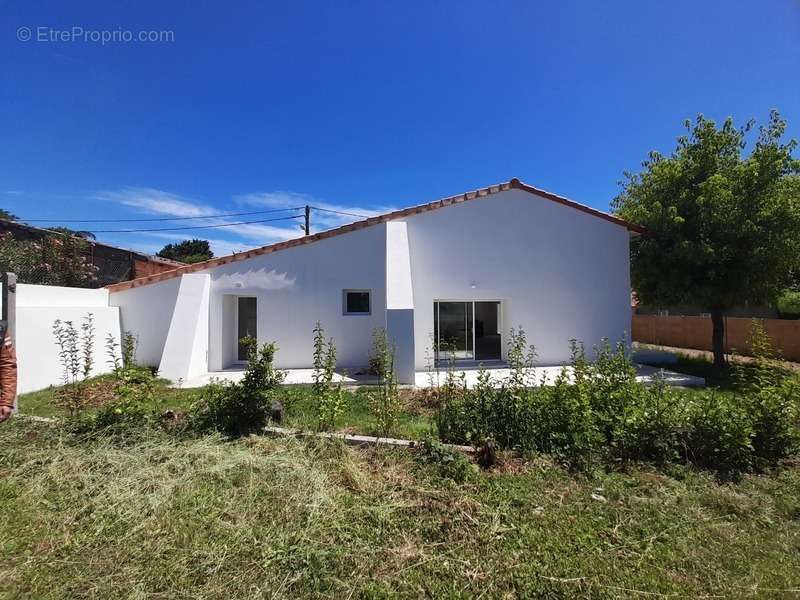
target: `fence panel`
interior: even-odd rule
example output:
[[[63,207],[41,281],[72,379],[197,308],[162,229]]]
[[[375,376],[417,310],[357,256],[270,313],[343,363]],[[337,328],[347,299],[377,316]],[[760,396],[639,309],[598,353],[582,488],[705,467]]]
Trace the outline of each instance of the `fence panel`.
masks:
[[[711,351],[712,324],[710,317],[690,316],[633,315],[632,328],[633,341],[645,343]],[[800,320],[760,319],[775,348],[779,350],[784,358],[791,361],[800,361]],[[726,317],[725,352],[735,352],[743,355],[748,353],[748,342],[752,319],[746,318]]]

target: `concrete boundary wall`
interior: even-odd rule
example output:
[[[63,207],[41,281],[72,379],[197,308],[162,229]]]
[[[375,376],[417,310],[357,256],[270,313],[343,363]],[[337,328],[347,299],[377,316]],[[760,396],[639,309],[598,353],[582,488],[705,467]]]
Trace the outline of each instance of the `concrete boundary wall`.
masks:
[[[710,317],[692,316],[633,315],[632,341],[654,344],[711,351],[712,324]],[[784,359],[791,361],[800,361],[800,320],[759,319],[770,338],[774,347],[780,351]],[[747,354],[752,319],[728,317],[726,321],[726,353],[735,352],[743,355]]]
[[[94,365],[90,375],[94,376],[111,371],[105,346],[107,337],[110,333],[119,344],[120,340],[119,308],[108,306],[109,292],[104,289],[88,289],[18,284],[16,298],[16,345],[18,361],[18,393],[37,391],[62,382],[62,369],[53,332],[53,324],[56,319],[72,321],[77,330],[88,313],[93,315],[95,331],[93,353]],[[20,406],[21,412],[25,412],[24,399]]]

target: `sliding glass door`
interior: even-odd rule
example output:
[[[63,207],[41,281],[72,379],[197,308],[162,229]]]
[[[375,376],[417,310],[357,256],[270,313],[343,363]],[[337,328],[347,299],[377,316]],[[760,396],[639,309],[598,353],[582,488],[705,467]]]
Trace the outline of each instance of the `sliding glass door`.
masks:
[[[435,316],[435,326],[437,338],[437,359],[443,359],[447,356],[458,360],[474,358],[472,302],[434,302]]]
[[[437,361],[454,360],[501,360],[500,317],[500,301],[434,301],[434,331],[435,357]]]

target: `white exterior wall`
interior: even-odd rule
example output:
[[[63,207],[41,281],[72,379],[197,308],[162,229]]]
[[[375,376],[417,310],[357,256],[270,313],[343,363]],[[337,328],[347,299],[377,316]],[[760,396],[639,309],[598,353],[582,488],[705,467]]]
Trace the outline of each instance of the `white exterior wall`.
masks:
[[[18,365],[18,394],[30,392],[61,384],[63,371],[58,354],[58,350],[52,328],[55,320],[72,321],[78,332],[86,314],[92,312],[95,331],[93,353],[93,366],[91,377],[111,371],[105,346],[107,337],[110,333],[119,344],[120,338],[119,310],[108,306],[109,292],[105,289],[84,289],[53,286],[18,284],[16,296],[16,345]],[[25,413],[24,399],[19,409]]]
[[[218,371],[236,364],[236,296],[256,297],[258,341],[277,343],[276,365],[280,368],[308,368],[312,362],[312,331],[318,319],[337,346],[339,367],[365,367],[371,349],[373,329],[386,326],[397,343],[403,370],[424,369],[433,331],[433,300],[501,301],[502,311],[502,342],[504,355],[510,327],[522,327],[537,348],[540,365],[560,364],[569,361],[569,339],[582,340],[589,349],[606,337],[615,342],[630,330],[629,232],[622,226],[521,190],[514,189],[325,239],[197,272],[211,277],[208,304],[208,371]],[[111,294],[111,305],[120,306],[123,330],[132,330],[139,338],[138,361],[152,365],[164,364],[162,358],[181,285],[180,277]],[[343,315],[342,294],[345,289],[371,289],[371,315]]]
[[[407,222],[413,283],[416,369],[425,368],[425,351],[431,348],[434,300],[500,300],[502,304],[502,340],[504,356],[510,327],[522,327],[537,349],[540,365],[559,364],[569,361],[569,339],[583,340],[589,350],[605,336],[614,341],[622,337],[630,328],[629,232],[622,226],[520,190],[510,190],[482,198],[408,217]]]
[[[122,331],[130,331],[137,337],[137,363],[157,368],[160,364],[176,302],[181,279],[177,277],[165,281],[113,293],[110,296],[110,304],[120,309]]]
[[[235,362],[236,343],[235,296],[255,296],[257,300],[257,329],[259,342],[277,342],[276,366],[280,368],[309,367],[312,363],[314,325],[319,319],[327,335],[334,338],[337,349],[337,362],[342,367],[360,367],[366,365],[371,348],[373,328],[385,326],[385,279],[386,225],[378,225],[334,237],[210,269],[211,283],[209,335],[209,370],[216,371],[227,367]],[[343,315],[342,293],[344,289],[371,289],[371,315]]]

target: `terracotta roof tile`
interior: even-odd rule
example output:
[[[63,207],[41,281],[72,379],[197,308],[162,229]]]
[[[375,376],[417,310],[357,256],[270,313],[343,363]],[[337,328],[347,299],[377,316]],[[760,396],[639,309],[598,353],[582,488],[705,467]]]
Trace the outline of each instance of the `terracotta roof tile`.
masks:
[[[315,234],[269,245],[238,253],[180,267],[159,273],[107,286],[112,293],[167,280],[184,274],[203,270],[311,243],[393,220],[484,197],[512,189],[519,189],[606,220],[637,233],[644,233],[644,229],[615,216],[524,183],[515,178],[509,181],[424,204],[395,211],[366,219]]]

